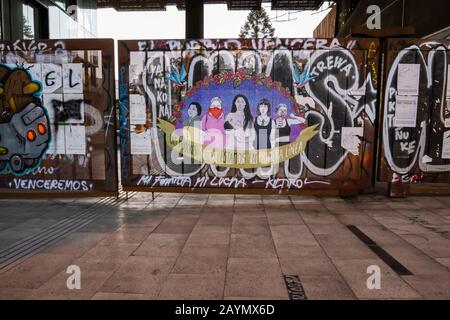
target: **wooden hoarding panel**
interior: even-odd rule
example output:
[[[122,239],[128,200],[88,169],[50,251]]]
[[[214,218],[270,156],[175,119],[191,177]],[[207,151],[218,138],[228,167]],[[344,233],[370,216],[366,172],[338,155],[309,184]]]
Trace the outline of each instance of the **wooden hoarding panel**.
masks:
[[[353,193],[370,188],[372,181],[373,156],[377,95],[378,41],[362,39],[223,39],[219,40],[163,40],[119,41],[120,134],[122,183],[125,190],[216,192],[293,193],[315,191],[330,193]]]
[[[4,41],[0,42],[0,193],[4,196],[19,196],[26,194],[68,196],[117,195],[117,163],[114,94],[114,48],[112,39],[84,39],[82,40],[30,40]]]
[[[387,44],[385,82],[383,93],[383,116],[380,134],[382,138],[382,150],[380,162],[379,177],[380,181],[388,181],[391,185],[391,195],[404,195],[410,186],[414,186],[418,183],[450,183],[450,89],[448,82],[449,78],[449,54],[450,40],[432,41],[413,39],[389,39]]]

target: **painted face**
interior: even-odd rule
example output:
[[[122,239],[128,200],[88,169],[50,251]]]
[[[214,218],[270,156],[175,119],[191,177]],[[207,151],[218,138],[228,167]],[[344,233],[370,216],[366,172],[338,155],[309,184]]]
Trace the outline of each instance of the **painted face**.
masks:
[[[214,101],[210,106],[209,110],[208,110],[210,114],[214,117],[218,119],[222,114],[223,110],[222,109],[221,103],[217,101]]]
[[[211,103],[210,108],[222,108],[221,105],[221,103],[217,101],[215,101]]]
[[[260,114],[263,115],[267,115],[268,110],[268,106],[265,104],[261,104],[259,107]]]
[[[240,97],[238,97],[235,102],[236,107],[237,111],[244,111],[246,104],[244,98]]]
[[[278,109],[277,114],[280,116],[285,117],[287,114],[287,107],[285,106],[280,106]]]
[[[190,118],[194,117],[198,115],[197,113],[197,109],[195,105],[193,104],[191,104],[188,109],[188,114]]]

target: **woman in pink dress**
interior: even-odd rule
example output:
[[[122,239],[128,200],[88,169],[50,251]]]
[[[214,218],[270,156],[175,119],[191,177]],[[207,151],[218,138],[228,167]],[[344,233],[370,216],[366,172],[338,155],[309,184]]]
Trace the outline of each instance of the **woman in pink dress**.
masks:
[[[222,107],[222,102],[219,97],[215,97],[211,99],[210,107],[207,112],[201,119],[201,127],[204,133],[203,140],[203,144],[219,148],[223,148],[225,141],[224,119],[224,115]]]

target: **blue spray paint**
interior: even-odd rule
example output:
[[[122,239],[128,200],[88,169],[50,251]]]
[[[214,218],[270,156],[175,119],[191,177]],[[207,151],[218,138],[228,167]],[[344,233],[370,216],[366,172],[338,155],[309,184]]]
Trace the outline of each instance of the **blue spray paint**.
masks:
[[[125,82],[125,76],[126,68],[121,65],[119,73],[119,110],[120,132],[120,143],[121,165],[121,169],[122,177],[125,178],[127,177],[128,167],[128,158],[126,153],[126,149],[128,142],[129,131],[128,124],[127,120],[129,111],[128,106],[129,101],[128,96],[128,83]]]

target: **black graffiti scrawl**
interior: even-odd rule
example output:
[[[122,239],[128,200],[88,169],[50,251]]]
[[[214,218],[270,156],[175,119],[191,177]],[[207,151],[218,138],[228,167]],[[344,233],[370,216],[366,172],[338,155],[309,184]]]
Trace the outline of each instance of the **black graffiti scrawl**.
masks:
[[[336,48],[328,50],[318,50],[312,55],[309,67],[311,80],[306,85],[306,90],[319,106],[317,109],[310,108],[306,115],[309,123],[320,125],[320,134],[312,138],[308,145],[308,151],[304,158],[309,170],[317,174],[328,175],[335,171],[349,153],[342,145],[342,128],[361,127],[357,120],[363,110],[367,113],[373,124],[375,114],[376,92],[373,87],[370,76],[361,80],[356,62],[351,52],[342,48]],[[366,96],[358,98],[352,94],[358,90]]]
[[[52,104],[54,109],[55,122],[58,123],[58,122],[63,123],[70,119],[73,120],[82,120],[82,115],[83,117],[81,106],[84,100],[80,99],[75,99],[73,100],[64,101],[56,100],[52,100]]]
[[[45,109],[42,107],[40,97],[40,84],[32,80],[29,73],[24,69],[19,67],[12,69],[6,66],[0,65],[0,173],[5,172],[9,168],[12,173],[16,175],[21,175],[34,168],[39,164],[40,160],[44,154],[50,140],[50,135],[48,123],[48,119]]]

